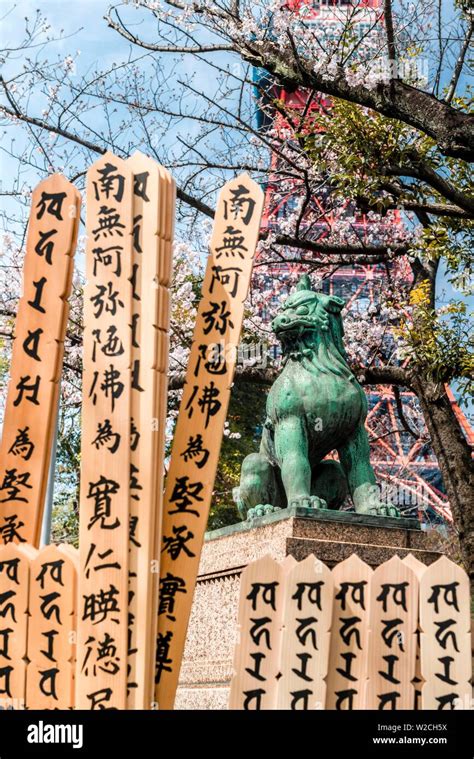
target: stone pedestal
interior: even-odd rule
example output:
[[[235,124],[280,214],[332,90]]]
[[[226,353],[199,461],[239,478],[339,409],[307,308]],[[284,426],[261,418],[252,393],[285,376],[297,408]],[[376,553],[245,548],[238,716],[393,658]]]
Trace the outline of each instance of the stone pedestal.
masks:
[[[278,561],[292,554],[299,562],[311,553],[331,567],[354,553],[374,568],[396,554],[402,558],[410,552],[427,565],[440,557],[442,540],[438,533],[422,531],[417,520],[366,516],[337,511],[298,509],[286,509],[248,523],[242,523],[207,533],[203,549],[176,702],[176,709],[226,709],[237,630],[237,615],[241,572],[249,562],[268,554]]]

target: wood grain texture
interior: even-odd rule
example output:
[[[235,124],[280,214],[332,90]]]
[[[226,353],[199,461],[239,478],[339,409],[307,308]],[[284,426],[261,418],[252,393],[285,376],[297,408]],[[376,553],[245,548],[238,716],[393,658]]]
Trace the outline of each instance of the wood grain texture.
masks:
[[[355,710],[365,709],[369,658],[368,653],[370,615],[370,586],[373,570],[354,553],[350,557],[336,565],[332,571],[334,583],[334,594],[332,632],[327,684],[326,709]]]
[[[235,353],[240,338],[244,303],[248,290],[263,204],[263,192],[247,175],[242,175],[224,185],[219,195],[205,276],[175,434],[165,491],[160,576],[160,611],[158,623],[155,697],[159,708],[172,708],[176,691],[204,534],[206,526],[235,365]]]
[[[276,709],[308,710],[323,709],[326,698],[326,680],[328,669],[334,583],[332,574],[328,567],[314,556],[310,556],[286,571],[284,576],[283,607],[281,625],[281,639],[279,657],[279,671],[281,675],[276,684],[277,696]]]
[[[63,346],[69,309],[67,301],[70,292],[81,202],[79,192],[62,174],[54,174],[43,181],[33,190],[24,262],[22,295],[18,305],[9,382],[0,452],[0,542],[4,543],[25,541],[38,546],[57,407],[58,384],[63,358]]]
[[[472,691],[470,682],[472,671],[470,621],[470,600],[469,579],[465,571],[444,555],[424,570],[420,580],[420,647],[421,671],[424,682],[422,686],[421,709],[472,709]]]
[[[70,709],[74,707],[74,665],[77,594],[77,580],[78,560],[77,551],[73,554],[71,549],[62,550],[59,546],[49,545],[39,551],[30,564],[29,609],[30,619],[28,637],[28,662],[26,681],[26,701],[28,709]]]
[[[236,645],[233,665],[234,671],[231,683],[229,701],[229,710],[269,710],[277,708],[277,676],[280,670],[280,655],[282,616],[283,612],[285,579],[290,568],[284,567],[268,555],[248,565],[242,572],[238,617],[238,640]]]
[[[373,570],[371,586],[368,687],[366,705],[368,709],[413,709],[414,693],[413,679],[415,675],[416,655],[416,633],[418,621],[418,580],[415,574],[397,555]]]

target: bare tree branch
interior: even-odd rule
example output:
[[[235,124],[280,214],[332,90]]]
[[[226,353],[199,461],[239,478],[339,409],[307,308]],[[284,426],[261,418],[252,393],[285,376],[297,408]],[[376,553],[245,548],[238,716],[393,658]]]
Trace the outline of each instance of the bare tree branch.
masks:
[[[395,246],[391,247],[387,245],[376,246],[350,245],[339,245],[320,242],[304,238],[296,238],[289,235],[276,234],[274,243],[281,246],[292,247],[326,255],[342,257],[339,263],[349,263],[346,257],[355,256],[363,256],[359,263],[371,261],[375,264],[387,256],[391,257],[405,254],[409,251],[407,246]],[[94,152],[101,154],[105,153],[107,148],[91,142],[65,129],[52,125],[41,119],[27,115],[21,112],[14,102],[12,108],[0,106],[3,112],[21,121],[59,135],[64,138],[81,145]],[[177,197],[182,201],[210,218],[214,218],[214,210],[207,204],[177,186]],[[260,239],[266,239],[270,233],[268,229],[261,232]],[[8,90],[4,81],[0,76],[0,82],[7,91]]]
[[[452,202],[457,206],[466,211],[470,214],[474,214],[474,198],[471,197],[460,191],[451,183],[446,180],[441,176],[427,163],[416,158],[412,164],[394,165],[381,168],[383,172],[394,176],[415,178],[426,183],[444,197]]]
[[[121,21],[119,14],[115,8],[115,12],[120,22],[113,21],[110,8],[104,17],[107,22],[108,26],[112,28],[128,41],[131,43],[154,52],[165,53],[163,52],[199,54],[213,52],[233,51],[235,47],[231,44],[199,45],[193,47],[189,46],[167,45],[159,45],[139,39],[129,31]]]
[[[412,429],[408,422],[404,413],[403,406],[399,389],[398,385],[393,385],[393,390],[396,408],[398,417],[403,427],[414,439],[419,440],[420,435]]]
[[[464,65],[466,54],[469,48],[474,29],[474,16],[472,16],[460,51],[459,56],[456,62],[452,77],[445,100],[446,103],[450,104],[454,96],[459,79]]]
[[[362,372],[357,369],[358,380],[364,385],[396,385],[406,387],[410,387],[407,373],[403,368],[392,366],[376,367],[364,369]],[[248,382],[266,385],[271,385],[275,380],[279,372],[278,368],[260,368],[236,366],[235,383]],[[170,390],[177,390],[183,387],[185,379],[185,372],[173,373],[169,380],[168,386]]]

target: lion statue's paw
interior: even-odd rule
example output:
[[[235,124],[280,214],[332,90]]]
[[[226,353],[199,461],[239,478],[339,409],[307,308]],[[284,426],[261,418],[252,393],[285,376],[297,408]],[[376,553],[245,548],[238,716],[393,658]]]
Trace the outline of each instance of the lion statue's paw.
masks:
[[[289,507],[305,508],[310,509],[327,509],[327,504],[325,500],[317,496],[303,496],[296,498],[292,499],[289,503]]]
[[[247,521],[251,521],[254,519],[261,517],[274,512],[280,510],[280,508],[269,504],[260,504],[248,510],[247,515]]]
[[[401,516],[400,510],[396,507],[390,504],[379,503],[374,505],[369,506],[366,510],[362,511],[358,511],[357,513],[365,513],[369,515],[380,516],[384,516],[391,517],[400,518]]]
[[[396,507],[392,505],[388,504],[381,504],[370,510],[370,513],[377,515],[383,516],[394,517],[399,518],[401,515],[400,510]]]

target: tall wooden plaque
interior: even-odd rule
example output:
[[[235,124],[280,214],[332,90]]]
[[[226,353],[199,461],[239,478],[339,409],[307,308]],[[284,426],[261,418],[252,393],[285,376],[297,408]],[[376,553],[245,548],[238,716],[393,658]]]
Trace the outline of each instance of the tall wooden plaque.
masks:
[[[156,650],[156,701],[159,708],[172,708],[175,696],[198,568],[228,404],[243,316],[244,303],[248,290],[263,203],[263,193],[259,186],[244,174],[227,183],[219,194],[209,255],[175,434],[165,493],[161,553],[160,586],[160,601]]]
[[[470,621],[470,599],[469,580],[465,571],[444,556],[425,569],[420,581],[420,647],[421,671],[424,681],[422,688],[422,709],[472,709],[472,689],[470,683],[472,671]]]
[[[11,544],[0,546],[0,709],[24,709],[26,705],[26,662],[28,627],[28,613],[30,570],[30,559],[34,558],[36,551],[31,546]]]
[[[127,708],[149,709],[154,698],[153,679],[157,616],[157,600],[159,569],[159,546],[156,535],[161,533],[164,442],[165,438],[168,354],[169,350],[169,285],[171,265],[171,242],[174,211],[174,183],[168,171],[138,151],[126,162],[133,173],[134,181],[133,212],[132,337],[131,410],[131,476],[130,509],[128,679]]]
[[[326,695],[326,681],[328,664],[333,594],[333,580],[331,572],[326,565],[317,559],[314,555],[310,555],[287,572],[285,577],[279,671],[281,675],[277,682],[277,696],[276,709],[305,710],[323,709]]]
[[[71,709],[74,705],[74,687],[73,666],[77,592],[77,580],[78,558],[54,545],[49,545],[42,549],[30,564],[29,612],[30,618],[28,637],[28,657],[26,699],[28,709]]]
[[[284,596],[285,576],[289,568],[283,566],[269,556],[265,556],[247,566],[241,576],[240,596],[238,618],[238,641],[235,649],[233,677],[231,683],[229,702],[229,709],[260,710],[269,710],[277,708],[277,677],[280,667],[281,630]]]
[[[415,574],[397,555],[374,570],[371,585],[368,689],[366,705],[368,709],[386,710],[413,709],[414,691],[413,680],[415,676],[416,658],[416,633],[418,621],[418,580]]]
[[[23,293],[18,305],[8,394],[5,411],[0,457],[0,543],[27,542],[36,546],[39,541],[57,407],[58,392],[68,311],[67,299],[70,293],[75,249],[80,211],[80,195],[74,186],[61,174],[54,174],[39,184],[33,191],[23,272]]]
[[[368,657],[370,599],[370,586],[373,570],[354,553],[350,557],[336,565],[332,572],[334,583],[334,598],[330,661],[327,682],[326,708],[337,710],[365,709],[369,655]]]
[[[125,708],[127,684],[129,503],[131,488],[130,446],[131,388],[131,354],[133,194],[133,174],[127,163],[107,152],[87,172],[87,219],[86,284],[84,296],[84,328],[82,446],[80,512],[80,558],[76,705],[83,709]],[[104,655],[110,665],[104,667]]]

